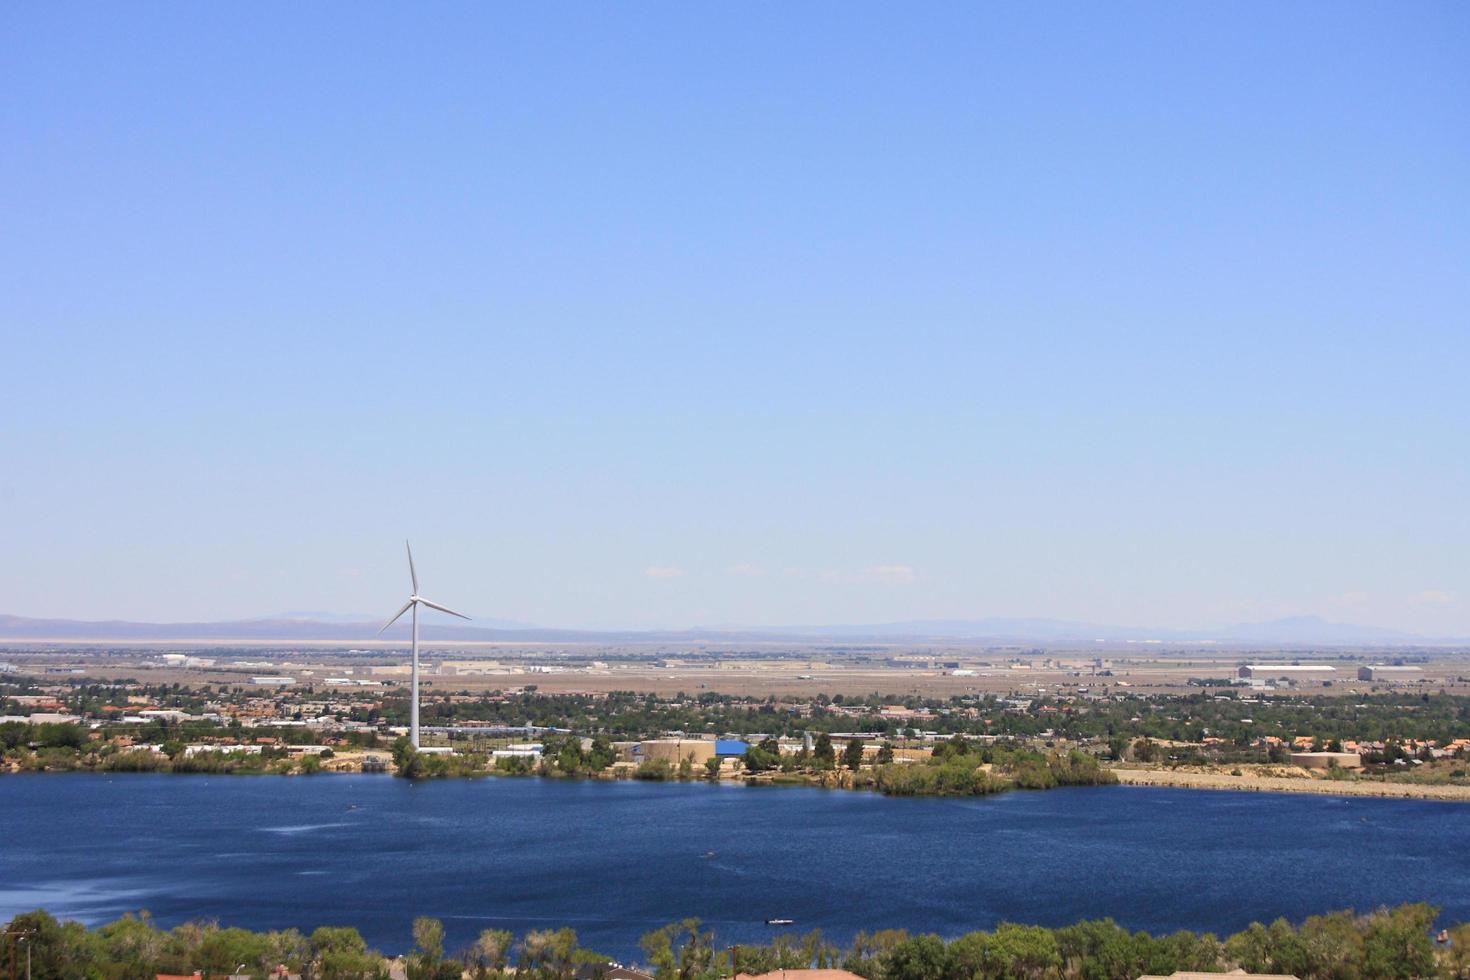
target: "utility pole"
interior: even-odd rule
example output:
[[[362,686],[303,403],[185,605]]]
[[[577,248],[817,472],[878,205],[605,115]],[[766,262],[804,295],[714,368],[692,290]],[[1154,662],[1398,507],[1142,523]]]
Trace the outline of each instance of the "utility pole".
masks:
[[[26,945],[26,969],[25,974],[26,980],[31,980],[31,948],[28,940],[36,934],[36,929],[30,928],[8,927],[3,935],[8,940],[9,954],[9,970],[10,980],[18,980],[17,973],[18,961],[16,945],[24,941]]]

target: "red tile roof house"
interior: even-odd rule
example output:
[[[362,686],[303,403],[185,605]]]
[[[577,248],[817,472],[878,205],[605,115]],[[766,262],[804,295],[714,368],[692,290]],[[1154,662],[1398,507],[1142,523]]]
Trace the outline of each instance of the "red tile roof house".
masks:
[[[844,970],[836,969],[795,969],[793,970],[778,970],[758,975],[751,975],[738,972],[733,980],[864,980],[857,975]]]

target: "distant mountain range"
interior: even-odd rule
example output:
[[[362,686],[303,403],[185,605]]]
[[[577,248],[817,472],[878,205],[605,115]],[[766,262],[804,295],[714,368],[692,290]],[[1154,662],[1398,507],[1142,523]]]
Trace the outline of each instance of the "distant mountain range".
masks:
[[[376,640],[407,641],[411,630],[406,619],[378,635],[382,621],[353,620],[335,616],[331,620],[282,617],[206,622],[153,623],[117,620],[91,621],[28,618],[0,614],[0,639],[73,640],[248,641],[365,642]],[[562,642],[619,637],[624,635],[533,628],[502,628],[420,622],[420,635],[424,640],[474,642],[501,641]],[[625,634],[639,639],[646,634]]]
[[[1053,619],[1015,618],[991,618],[975,620],[918,620],[866,626],[818,626],[789,628],[780,632],[802,635],[862,635],[890,637],[1005,638],[1055,642],[1080,642],[1141,643],[1155,640],[1174,643],[1354,645],[1412,645],[1432,642],[1415,634],[1383,628],[1329,622],[1317,616],[1301,616],[1256,623],[1241,624],[1210,630],[1190,630],[1131,627]]]
[[[875,624],[774,627],[727,627],[661,631],[549,629],[506,620],[487,619],[471,624],[437,621],[421,623],[421,636],[427,640],[446,642],[637,643],[930,642],[1020,643],[1080,646],[1154,643],[1251,647],[1385,647],[1470,645],[1466,639],[1430,638],[1390,629],[1330,622],[1313,615],[1206,630],[1151,629],[1049,619],[990,618],[971,620],[920,620]],[[409,625],[400,622],[378,638],[379,619],[339,614],[304,612],[254,619],[214,622],[155,623],[124,621],[85,621],[0,615],[0,640],[241,641],[332,642],[407,641]]]
[[[364,624],[387,619],[386,613],[379,617],[366,613],[337,613],[318,611],[286,611],[262,618],[268,621],[305,621],[336,624]],[[470,617],[478,626],[499,630],[533,630],[539,628],[534,624],[518,621],[476,615]]]

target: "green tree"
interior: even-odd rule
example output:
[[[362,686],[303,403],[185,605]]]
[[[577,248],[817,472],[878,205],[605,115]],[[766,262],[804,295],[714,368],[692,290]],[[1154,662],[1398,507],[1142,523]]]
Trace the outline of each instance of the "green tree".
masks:
[[[407,736],[401,736],[394,740],[391,750],[392,757],[397,775],[412,778],[418,774],[420,763],[420,755]]]
[[[836,753],[830,735],[823,731],[816,739],[812,755],[814,767],[824,771],[836,769]]]
[[[985,975],[988,935],[980,930],[960,936],[948,945],[948,976],[954,980],[983,980]]]
[[[451,961],[445,961],[443,944],[444,930],[440,920],[429,917],[417,917],[411,928],[416,947],[405,958],[405,970],[408,980],[459,980],[461,971],[458,964]]]
[[[27,949],[29,953],[32,980],[68,980],[87,976],[95,970],[99,950],[83,926],[73,923],[62,923],[43,910],[17,915],[5,928],[6,933],[17,938],[0,944],[0,962],[10,955],[12,941],[18,962],[24,964]]]
[[[612,765],[617,759],[617,752],[606,736],[599,735],[594,739],[587,758],[587,766],[591,771],[600,772]]]
[[[567,774],[577,774],[582,772],[587,764],[579,739],[574,736],[565,739],[555,757],[556,761],[556,768]]]
[[[1428,933],[1438,913],[1437,908],[1421,903],[1376,912],[1369,920],[1363,940],[1362,974],[1365,980],[1412,980],[1433,976],[1435,971],[1435,953]]]
[[[274,965],[267,962],[268,942],[266,935],[238,928],[213,928],[203,934],[196,950],[196,957],[193,966],[207,973],[230,974],[241,964],[264,972]]]
[[[481,932],[465,957],[466,968],[472,970],[477,980],[486,980],[490,977],[504,972],[507,965],[507,957],[513,941],[513,935],[509,931],[489,929]]]
[[[987,975],[1002,980],[1041,980],[1062,964],[1055,933],[1042,927],[1002,923],[989,938],[986,951]]]
[[[844,767],[856,772],[862,764],[864,751],[864,741],[858,737],[849,740],[844,750],[842,759]]]
[[[381,958],[370,953],[364,940],[354,927],[320,927],[312,932],[309,942],[309,965],[313,980],[370,980],[385,975]]]
[[[947,980],[949,964],[948,951],[943,941],[936,935],[926,934],[908,938],[896,945],[888,954],[883,971],[883,980]]]
[[[772,770],[780,765],[780,757],[779,744],[775,738],[768,738],[755,745],[748,746],[743,759],[743,767],[748,772],[757,773]]]
[[[1363,936],[1351,912],[1336,912],[1308,918],[1300,927],[1294,949],[1299,951],[1299,961],[1296,965],[1302,970],[1301,977],[1346,978],[1350,980],[1358,976],[1363,953]]]
[[[1133,940],[1129,933],[1110,919],[1080,922],[1057,930],[1055,934],[1058,951],[1068,974],[1076,976],[1082,980],[1132,980],[1143,972],[1136,961]]]
[[[885,972],[887,960],[893,950],[908,939],[908,933],[904,930],[879,930],[872,933],[861,931],[856,934],[842,962],[842,967],[856,974],[875,980],[880,980]]]
[[[157,973],[156,968],[163,953],[164,935],[153,927],[145,911],[137,916],[125,915],[120,919],[99,928],[96,933],[102,944],[106,961],[118,965],[121,976],[142,975],[150,972]]]
[[[528,932],[522,942],[518,970],[528,972],[537,980],[568,980],[576,969],[578,947],[575,931],[567,927],[555,930],[535,930]]]
[[[267,932],[264,936],[264,950],[262,958],[263,973],[279,966],[286,966],[290,969],[301,970],[311,959],[311,945],[309,939],[293,928],[288,930]],[[381,972],[382,968],[381,958],[376,966]],[[380,972],[371,975],[375,977],[382,976]]]
[[[722,974],[723,958],[715,955],[713,932],[700,930],[701,921],[696,918],[689,918],[644,935],[639,943],[654,970],[656,980],[713,980]]]

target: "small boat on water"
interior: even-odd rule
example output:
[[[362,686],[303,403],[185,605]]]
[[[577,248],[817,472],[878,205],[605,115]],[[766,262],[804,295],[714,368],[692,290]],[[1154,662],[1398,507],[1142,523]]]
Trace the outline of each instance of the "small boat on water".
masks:
[[[769,918],[765,921],[767,925],[777,926],[784,925],[790,925],[794,923],[794,920],[789,918]]]
[[[703,859],[712,859],[717,856],[717,852],[711,850],[703,854]]]

